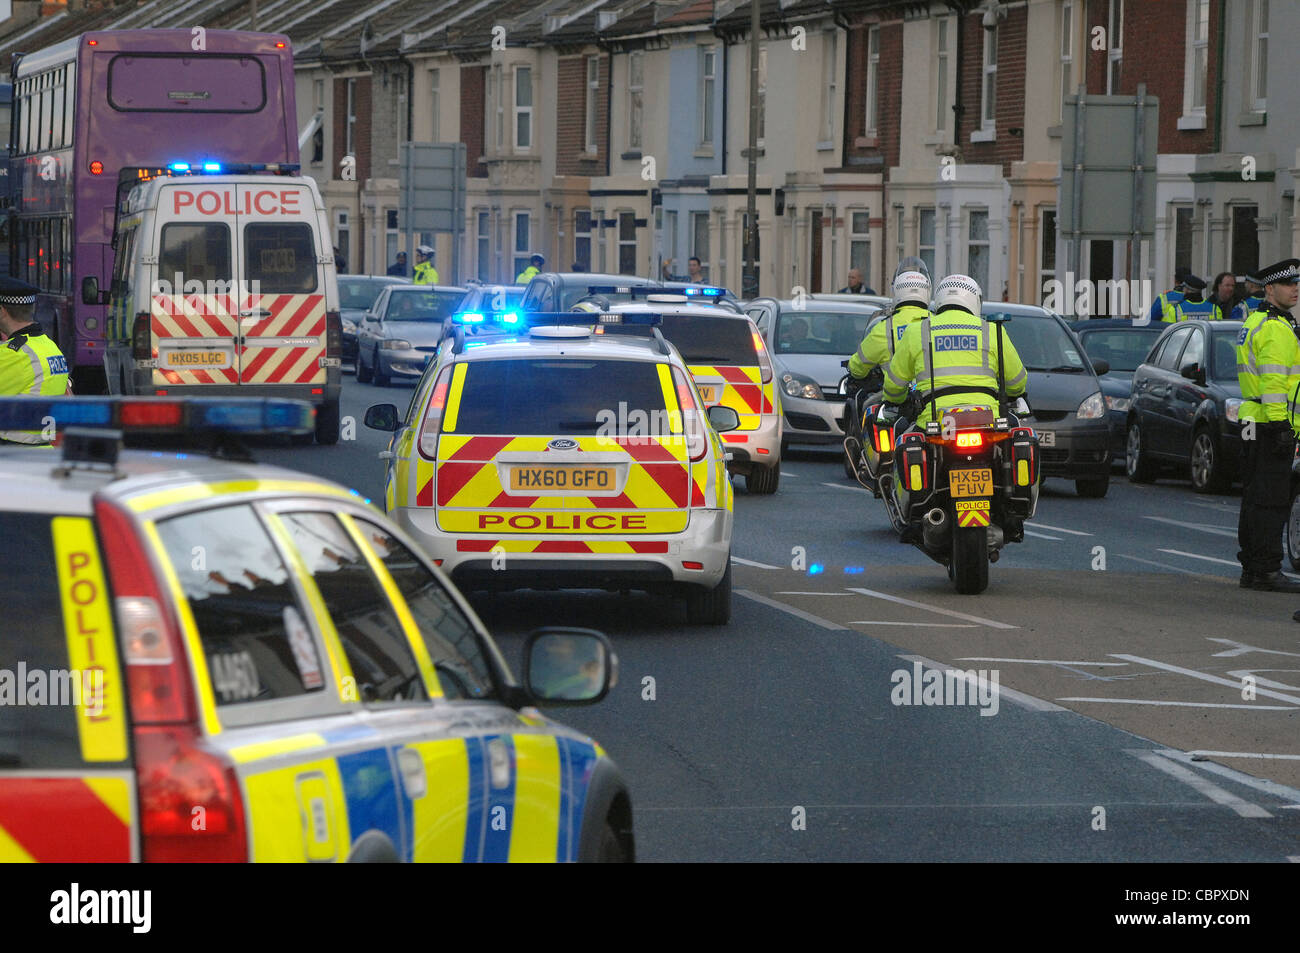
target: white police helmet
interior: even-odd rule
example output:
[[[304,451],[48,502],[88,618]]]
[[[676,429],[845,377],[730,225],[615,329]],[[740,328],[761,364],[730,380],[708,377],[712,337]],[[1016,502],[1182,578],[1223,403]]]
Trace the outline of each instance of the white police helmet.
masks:
[[[982,294],[979,284],[970,276],[959,274],[953,274],[941,279],[935,291],[935,304],[936,312],[941,311],[947,306],[955,306],[976,315],[981,314]]]
[[[895,279],[893,285],[893,301],[896,306],[908,302],[928,308],[931,294],[931,286],[929,278],[925,275],[916,271],[909,271],[899,274]]]
[[[929,280],[930,278],[930,272],[924,260],[917,256],[909,256],[901,259],[896,268],[894,275],[895,280],[905,272],[912,271],[919,272]]]

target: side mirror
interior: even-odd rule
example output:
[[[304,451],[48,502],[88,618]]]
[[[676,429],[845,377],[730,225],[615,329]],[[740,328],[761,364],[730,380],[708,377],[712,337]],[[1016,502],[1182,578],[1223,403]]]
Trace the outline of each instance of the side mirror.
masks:
[[[1103,375],[1109,372],[1110,368],[1109,362],[1104,359],[1096,358],[1091,361],[1094,370],[1097,375]]]
[[[400,417],[398,409],[395,405],[388,403],[369,406],[364,417],[364,424],[368,428],[386,432],[395,432],[400,429]]]
[[[1198,363],[1190,363],[1182,367],[1179,374],[1184,378],[1199,384],[1204,385],[1205,381],[1204,372]]]
[[[530,632],[525,644],[523,687],[532,701],[543,704],[566,705],[593,704],[604,698],[618,682],[618,660],[608,639],[601,633],[590,629],[559,627],[546,627]]]
[[[739,428],[740,422],[737,412],[732,408],[720,405],[715,405],[708,408],[707,415],[710,423],[718,433],[733,431]]]

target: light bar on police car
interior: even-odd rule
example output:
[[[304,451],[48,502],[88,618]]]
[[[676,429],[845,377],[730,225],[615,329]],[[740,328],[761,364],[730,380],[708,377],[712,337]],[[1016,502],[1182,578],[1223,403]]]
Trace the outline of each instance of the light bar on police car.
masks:
[[[595,325],[645,328],[658,327],[662,324],[662,313],[652,311],[615,313],[588,311],[568,311],[564,312],[530,312],[526,314],[528,324],[534,327],[541,326],[582,326],[589,327]]]
[[[0,430],[44,431],[51,427],[57,432],[69,427],[89,427],[155,434],[180,434],[188,432],[256,434],[289,434],[310,432],[314,428],[313,407],[309,402],[282,398],[214,398],[15,397],[0,399]]]
[[[669,283],[661,285],[637,286],[639,287],[606,285],[598,286],[588,286],[588,295],[615,294],[629,295],[635,298],[664,293],[717,298],[727,296],[727,289],[708,286],[684,286],[679,283]]]

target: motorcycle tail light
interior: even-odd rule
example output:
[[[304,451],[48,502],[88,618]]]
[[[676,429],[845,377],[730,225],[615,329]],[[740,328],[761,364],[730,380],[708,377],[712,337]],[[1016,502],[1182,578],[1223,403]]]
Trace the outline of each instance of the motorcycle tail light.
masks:
[[[874,431],[877,452],[882,454],[891,452],[894,448],[893,439],[893,432],[891,428],[887,426],[875,426]]]
[[[909,433],[904,436],[899,446],[899,454],[897,458],[903,484],[909,492],[916,492],[928,489],[930,482],[929,477],[930,463],[928,447],[924,435],[917,433]]]
[[[956,447],[966,449],[977,449],[983,447],[983,435],[979,432],[959,432],[956,436]]]

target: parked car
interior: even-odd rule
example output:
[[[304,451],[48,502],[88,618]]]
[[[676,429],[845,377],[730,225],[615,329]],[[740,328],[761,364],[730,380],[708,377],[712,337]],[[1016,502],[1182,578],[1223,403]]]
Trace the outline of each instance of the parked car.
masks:
[[[591,293],[590,289],[597,286],[623,288],[660,288],[663,282],[633,276],[592,273],[576,273],[543,272],[532,277],[525,289],[521,308],[526,311],[556,312],[569,310],[579,301]],[[612,303],[631,300],[630,292],[626,294],[609,293],[604,296]]]
[[[745,303],[745,311],[762,333],[773,363],[783,411],[783,446],[790,443],[839,444],[844,438],[842,419],[845,403],[841,382],[846,374],[841,363],[853,353],[861,341],[870,322],[880,309],[873,304],[826,300],[757,298]]]
[[[1161,323],[1137,324],[1130,319],[1107,319],[1070,321],[1070,327],[1078,336],[1089,358],[1105,360],[1109,366],[1108,373],[1099,377],[1111,427],[1111,445],[1113,460],[1123,462],[1126,454],[1127,422],[1133,374],[1146,357],[1166,326]]]
[[[1080,497],[1104,498],[1110,479],[1110,429],[1100,378],[1110,370],[1102,359],[1089,362],[1078,339],[1060,316],[1039,306],[987,301],[982,309],[985,318],[1004,316],[1011,318],[1004,326],[1028,373],[1027,396],[1032,416],[1023,419],[1038,432],[1042,477],[1072,479]]]
[[[393,284],[410,284],[409,279],[395,276],[348,276],[340,275],[338,280],[342,329],[342,360],[345,367],[349,365],[355,370],[357,359],[357,329],[366,311],[371,309],[384,287]]]
[[[417,380],[437,350],[447,322],[456,314],[466,291],[464,287],[427,285],[395,285],[384,288],[371,311],[367,312],[358,330],[357,381],[386,386],[395,378]]]
[[[1127,424],[1126,471],[1131,482],[1148,484],[1169,468],[1188,475],[1196,492],[1225,492],[1239,476],[1240,438],[1238,431],[1238,413],[1242,400],[1236,369],[1236,339],[1243,322],[1192,320],[1166,326],[1159,340],[1134,374]]]

